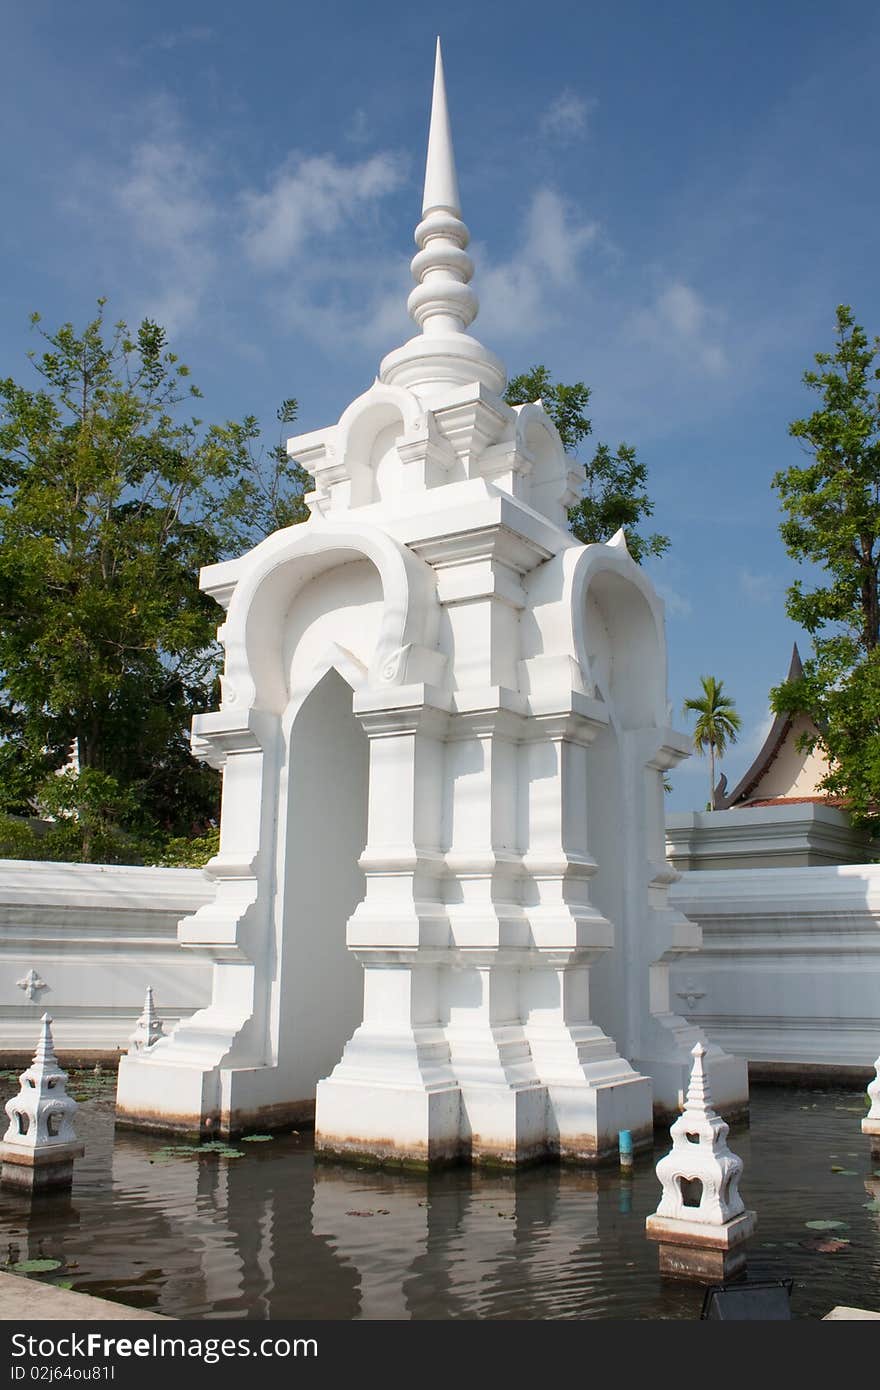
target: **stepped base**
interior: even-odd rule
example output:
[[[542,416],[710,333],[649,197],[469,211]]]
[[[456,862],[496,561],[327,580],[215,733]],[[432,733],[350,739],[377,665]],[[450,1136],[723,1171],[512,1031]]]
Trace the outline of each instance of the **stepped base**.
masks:
[[[34,1151],[10,1144],[0,1144],[0,1187],[28,1194],[69,1190],[72,1185],[75,1160],[84,1155],[84,1146],[77,1142],[70,1142]]]
[[[746,1264],[746,1243],[757,1227],[755,1212],[747,1211],[721,1226],[710,1226],[704,1223],[654,1215],[646,1219],[646,1236],[659,1243],[659,1272],[666,1277],[684,1279],[711,1284],[724,1282],[745,1273]]]

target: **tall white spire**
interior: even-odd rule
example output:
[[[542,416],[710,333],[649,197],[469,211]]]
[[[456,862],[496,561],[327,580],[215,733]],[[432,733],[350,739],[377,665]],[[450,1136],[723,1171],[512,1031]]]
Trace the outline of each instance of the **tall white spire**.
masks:
[[[434,80],[421,221],[414,232],[418,250],[410,265],[416,285],[408,297],[408,310],[422,333],[384,358],[380,368],[380,380],[430,391],[432,386],[479,382],[500,394],[507,380],[503,364],[466,331],[478,312],[478,298],[470,286],[474,266],[465,249],[470,239],[468,228],[462,220],[440,41],[438,37],[436,49]]]
[[[460,216],[461,210],[454,156],[440,40],[438,35],[436,46],[434,81],[422,210],[423,215],[436,208],[444,208]]]

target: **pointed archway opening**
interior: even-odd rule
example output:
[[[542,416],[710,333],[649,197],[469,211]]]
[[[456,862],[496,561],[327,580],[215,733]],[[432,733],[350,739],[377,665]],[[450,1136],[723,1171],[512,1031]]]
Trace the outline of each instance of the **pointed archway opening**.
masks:
[[[364,874],[357,864],[367,839],[369,741],[352,711],[353,688],[332,668],[317,684],[299,710],[291,729],[287,805],[286,850],[279,894],[284,991],[279,1021],[280,1059],[290,1075],[292,1100],[313,1100],[318,1081],[330,1073],[362,1018],[363,971],[346,946],[346,922],[364,895]]]

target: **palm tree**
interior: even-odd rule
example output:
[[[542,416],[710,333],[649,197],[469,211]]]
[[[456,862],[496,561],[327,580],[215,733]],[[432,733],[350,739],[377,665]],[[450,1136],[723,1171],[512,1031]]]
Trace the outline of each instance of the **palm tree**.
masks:
[[[709,810],[715,810],[716,754],[720,758],[724,753],[728,744],[735,744],[741,725],[741,718],[735,708],[733,700],[723,693],[723,682],[712,676],[701,676],[702,695],[684,700],[684,713],[694,712],[697,716],[694,732],[694,740],[697,750],[701,755],[708,746],[710,758],[710,789]]]

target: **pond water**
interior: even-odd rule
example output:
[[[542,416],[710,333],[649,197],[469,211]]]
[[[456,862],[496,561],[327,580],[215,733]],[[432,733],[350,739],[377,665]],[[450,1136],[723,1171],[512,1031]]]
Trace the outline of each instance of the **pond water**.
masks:
[[[644,1235],[644,1222],[660,1198],[651,1159],[639,1159],[630,1180],[613,1167],[595,1172],[546,1165],[510,1175],[459,1168],[424,1176],[314,1163],[310,1134],[232,1144],[229,1151],[170,1151],[165,1140],[113,1130],[113,1079],[72,1078],[71,1090],[82,1097],[76,1128],[86,1145],[70,1199],[53,1197],[31,1205],[5,1192],[0,1197],[0,1262],[5,1268],[32,1259],[57,1259],[58,1269],[40,1278],[170,1316],[197,1318],[312,1318],[695,1319],[704,1297],[701,1287],[659,1278],[656,1248]],[[750,1278],[794,1277],[793,1312],[796,1317],[819,1318],[840,1302],[880,1310],[880,1182],[858,1124],[866,1109],[858,1091],[755,1087],[752,1096],[752,1123],[731,1130],[730,1146],[744,1159],[743,1196],[758,1215],[758,1231],[749,1249]],[[822,1231],[807,1226],[812,1220],[842,1223]],[[653,1161],[670,1147],[659,1141]]]

